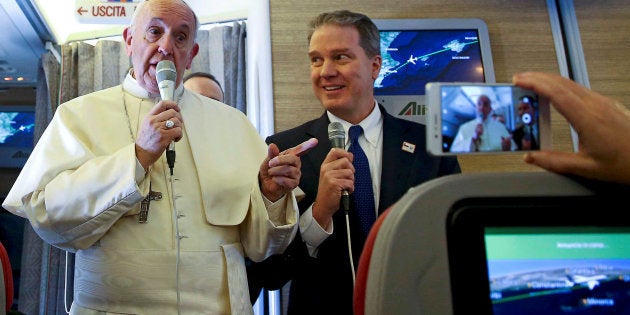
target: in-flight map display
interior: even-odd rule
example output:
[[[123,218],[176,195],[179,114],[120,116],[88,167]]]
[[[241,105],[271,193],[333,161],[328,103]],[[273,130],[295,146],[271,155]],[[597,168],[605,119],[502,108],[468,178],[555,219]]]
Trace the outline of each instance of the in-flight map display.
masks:
[[[381,53],[383,60],[380,73],[375,82],[375,95],[424,95],[426,82],[485,82],[479,38],[477,30],[421,30],[381,31]]]
[[[7,110],[0,110],[0,167],[21,167],[26,161],[32,150],[33,146],[35,118],[35,112],[26,110],[24,111],[9,109]]]

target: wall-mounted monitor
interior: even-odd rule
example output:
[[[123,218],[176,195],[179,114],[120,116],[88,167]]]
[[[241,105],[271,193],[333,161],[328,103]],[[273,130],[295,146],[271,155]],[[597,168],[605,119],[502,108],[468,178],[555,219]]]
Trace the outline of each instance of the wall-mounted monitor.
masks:
[[[0,108],[0,168],[21,168],[25,163],[33,149],[34,142],[35,111],[34,106],[12,106],[2,105]]]
[[[495,77],[488,30],[484,21],[479,19],[374,19],[379,30],[381,39],[381,53],[383,61],[380,73],[375,82],[375,95],[378,102],[383,105],[390,114],[424,124],[427,110],[425,100],[425,84],[429,82],[468,82],[495,83]]]

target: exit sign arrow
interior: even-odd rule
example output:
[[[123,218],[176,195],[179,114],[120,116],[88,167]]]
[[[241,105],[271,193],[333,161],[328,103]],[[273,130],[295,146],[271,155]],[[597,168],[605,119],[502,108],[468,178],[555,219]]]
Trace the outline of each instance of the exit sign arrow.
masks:
[[[125,0],[111,1],[113,0],[75,0],[75,16],[80,23],[89,24],[117,24],[128,25],[131,21],[134,11],[141,1]]]

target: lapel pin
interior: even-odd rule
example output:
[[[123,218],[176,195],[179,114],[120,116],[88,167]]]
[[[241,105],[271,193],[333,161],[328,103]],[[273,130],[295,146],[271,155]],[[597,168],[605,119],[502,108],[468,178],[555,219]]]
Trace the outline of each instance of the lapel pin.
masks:
[[[410,153],[414,153],[416,145],[405,141],[402,145],[402,150]]]

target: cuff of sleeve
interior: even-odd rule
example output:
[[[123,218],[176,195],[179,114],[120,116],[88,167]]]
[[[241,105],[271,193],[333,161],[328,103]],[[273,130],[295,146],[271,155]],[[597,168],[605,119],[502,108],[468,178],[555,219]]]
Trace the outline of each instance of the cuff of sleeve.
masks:
[[[148,195],[150,190],[150,186],[149,171],[145,171],[143,167],[137,158],[136,159],[136,165],[135,169],[134,178],[136,184],[141,195],[144,196]]]
[[[140,184],[145,178],[149,172],[144,170],[144,168],[138,159],[136,157],[136,165],[134,178],[137,184],[140,185]]]
[[[293,191],[294,194],[297,202],[299,202],[305,197],[305,193],[298,185]]]
[[[269,219],[276,227],[288,224],[285,214],[286,202],[287,195],[285,195],[278,200],[274,202],[271,201],[264,196],[262,193],[263,201],[268,213]]]
[[[299,226],[300,231],[302,238],[306,244],[309,253],[312,257],[316,257],[318,248],[325,239],[332,235],[334,229],[334,225],[332,221],[328,230],[324,230],[312,216],[312,204],[305,212],[300,215]]]

